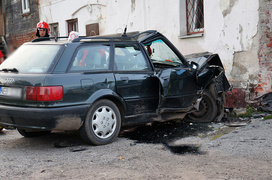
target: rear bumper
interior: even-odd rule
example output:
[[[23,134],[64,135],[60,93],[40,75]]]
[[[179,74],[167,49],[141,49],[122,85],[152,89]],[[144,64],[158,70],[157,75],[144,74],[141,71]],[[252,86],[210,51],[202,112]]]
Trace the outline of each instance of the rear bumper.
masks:
[[[4,105],[0,105],[0,125],[7,126],[22,128],[36,129],[51,130],[77,130],[80,128],[84,121],[90,105],[84,105],[64,107],[52,108],[40,108],[18,107]]]

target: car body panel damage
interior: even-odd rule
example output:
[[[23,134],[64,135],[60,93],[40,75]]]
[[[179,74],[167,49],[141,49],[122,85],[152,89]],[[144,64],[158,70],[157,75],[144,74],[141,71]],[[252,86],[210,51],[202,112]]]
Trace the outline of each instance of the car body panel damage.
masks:
[[[197,83],[200,87],[205,89],[213,81],[216,85],[216,90],[219,92],[217,93],[230,90],[230,85],[225,75],[225,71],[224,70],[223,65],[218,54],[214,54],[206,52],[202,53],[194,54],[186,56],[187,60],[190,62],[195,62],[200,65],[199,66],[197,73]]]
[[[191,106],[196,99],[197,91],[196,85],[192,79],[194,75],[191,72],[184,68],[178,68],[172,69],[174,68],[170,69],[163,69],[159,71],[156,75],[159,79],[161,84],[161,94],[160,99],[159,110],[161,113],[164,112],[169,112],[173,111],[184,112],[188,111],[188,109],[191,109]]]

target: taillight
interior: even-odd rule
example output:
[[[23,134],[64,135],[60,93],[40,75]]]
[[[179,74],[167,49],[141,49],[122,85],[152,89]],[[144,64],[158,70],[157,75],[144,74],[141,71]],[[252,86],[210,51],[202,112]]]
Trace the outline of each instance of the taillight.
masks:
[[[26,100],[30,100],[35,101],[37,100],[37,87],[32,87],[30,86],[26,88]]]
[[[34,87],[30,86],[26,88],[26,100],[39,101],[55,101],[62,100],[63,96],[63,87],[61,86],[52,86],[38,87]]]

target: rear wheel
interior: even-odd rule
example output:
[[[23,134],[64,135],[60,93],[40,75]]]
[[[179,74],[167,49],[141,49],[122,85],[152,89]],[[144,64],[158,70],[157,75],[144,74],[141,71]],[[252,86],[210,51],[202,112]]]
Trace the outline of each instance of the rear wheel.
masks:
[[[185,121],[188,122],[210,122],[214,121],[217,115],[218,110],[216,102],[210,91],[206,89],[203,93],[203,97],[200,103],[199,110],[194,112],[187,115],[186,114]]]
[[[28,130],[17,128],[17,130],[22,136],[27,137],[35,137],[49,134],[52,132],[50,131],[40,131],[32,130]]]
[[[108,144],[115,140],[117,137],[120,131],[121,125],[121,117],[120,112],[118,108],[113,102],[109,100],[103,99],[104,100],[100,100],[93,104],[88,113],[84,123],[82,127],[81,127],[79,131],[82,138],[82,139],[91,144],[96,145],[101,145]]]

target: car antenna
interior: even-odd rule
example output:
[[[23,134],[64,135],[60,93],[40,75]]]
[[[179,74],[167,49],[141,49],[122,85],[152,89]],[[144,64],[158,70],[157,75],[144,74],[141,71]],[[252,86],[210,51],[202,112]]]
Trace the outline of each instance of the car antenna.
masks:
[[[56,36],[56,32],[54,32],[54,38],[55,36],[54,40],[55,38],[55,42],[58,42],[58,38]]]
[[[127,32],[127,24],[124,30],[124,34],[123,32],[122,37],[127,37],[126,30]]]

